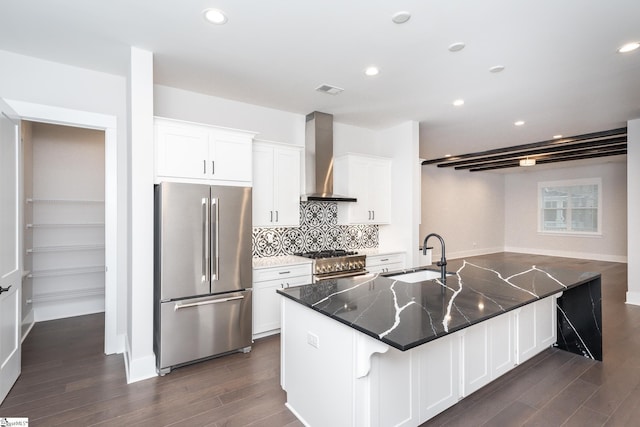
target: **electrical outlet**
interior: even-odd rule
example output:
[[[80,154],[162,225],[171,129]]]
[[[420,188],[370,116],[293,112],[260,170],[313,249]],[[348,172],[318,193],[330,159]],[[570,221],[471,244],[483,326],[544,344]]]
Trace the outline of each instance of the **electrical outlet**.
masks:
[[[310,332],[308,332],[307,335],[307,343],[313,347],[318,348],[319,348],[319,337],[316,335]]]

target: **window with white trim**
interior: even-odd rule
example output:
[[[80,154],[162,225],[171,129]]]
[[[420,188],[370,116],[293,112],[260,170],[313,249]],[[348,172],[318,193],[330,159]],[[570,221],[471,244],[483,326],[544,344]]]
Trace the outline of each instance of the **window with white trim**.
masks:
[[[551,233],[585,235],[601,235],[602,182],[600,178],[591,179],[545,182],[538,182],[538,219],[538,231],[544,233]]]

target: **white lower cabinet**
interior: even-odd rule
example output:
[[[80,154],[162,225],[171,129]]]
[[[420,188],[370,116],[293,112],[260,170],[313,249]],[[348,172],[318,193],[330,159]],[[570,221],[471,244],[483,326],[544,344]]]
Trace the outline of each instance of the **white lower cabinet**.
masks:
[[[462,359],[462,385],[461,396],[465,397],[507,372],[515,366],[513,339],[513,316],[510,312],[465,329],[460,332],[460,336]]]
[[[537,354],[545,348],[556,342],[557,337],[556,316],[557,318],[556,300],[561,294],[553,296],[522,307],[514,311],[515,324],[517,340],[516,343],[516,362],[520,364]]]
[[[405,253],[391,253],[389,254],[367,256],[366,261],[366,269],[371,273],[385,273],[387,272],[401,270],[405,268]]]
[[[457,403],[460,399],[459,337],[454,334],[439,339],[420,347],[419,365],[420,377],[420,393],[419,418],[420,424],[424,422]]]
[[[280,309],[280,297],[276,291],[283,288],[308,284],[312,282],[311,264],[305,264],[301,265],[272,267],[274,268],[255,269],[253,275],[253,304],[252,313],[253,339],[274,334],[279,332],[281,324]]]

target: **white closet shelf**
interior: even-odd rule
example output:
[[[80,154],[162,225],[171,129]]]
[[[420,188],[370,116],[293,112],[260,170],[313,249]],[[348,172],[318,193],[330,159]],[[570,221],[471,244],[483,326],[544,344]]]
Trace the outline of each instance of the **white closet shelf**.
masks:
[[[104,288],[87,288],[89,289],[71,290],[47,293],[36,294],[32,296],[32,299],[26,301],[28,304],[31,303],[48,302],[82,298],[100,296],[104,295]]]
[[[27,229],[32,228],[93,228],[104,227],[105,223],[55,223],[57,224],[50,223],[46,224],[38,223],[33,223],[31,224],[27,224],[26,227]]]
[[[31,198],[27,198],[26,201],[28,203],[49,203],[53,204],[60,203],[60,204],[69,203],[87,204],[96,203],[101,204],[105,203],[104,200],[77,199],[49,199]]]
[[[96,273],[105,273],[105,266],[103,265],[101,266],[94,266],[71,268],[52,269],[46,270],[32,271],[27,277],[31,278],[46,277],[66,276],[71,275],[85,274]]]
[[[56,246],[38,247],[30,248],[25,251],[28,253],[33,253],[56,252],[82,251],[95,250],[101,250],[105,249],[105,244],[96,244],[94,245],[78,245]]]

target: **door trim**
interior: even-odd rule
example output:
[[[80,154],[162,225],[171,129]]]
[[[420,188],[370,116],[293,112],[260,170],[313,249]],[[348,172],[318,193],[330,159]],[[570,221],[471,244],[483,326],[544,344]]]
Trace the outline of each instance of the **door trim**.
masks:
[[[117,116],[109,115],[40,104],[4,99],[23,120],[101,130],[105,132],[105,326],[104,349],[105,354],[124,353],[124,334],[118,334],[118,277],[120,270],[117,253],[126,254],[126,239],[120,237],[123,225],[118,223],[118,204],[124,202],[124,196],[118,194],[117,182],[118,176],[117,151]]]

